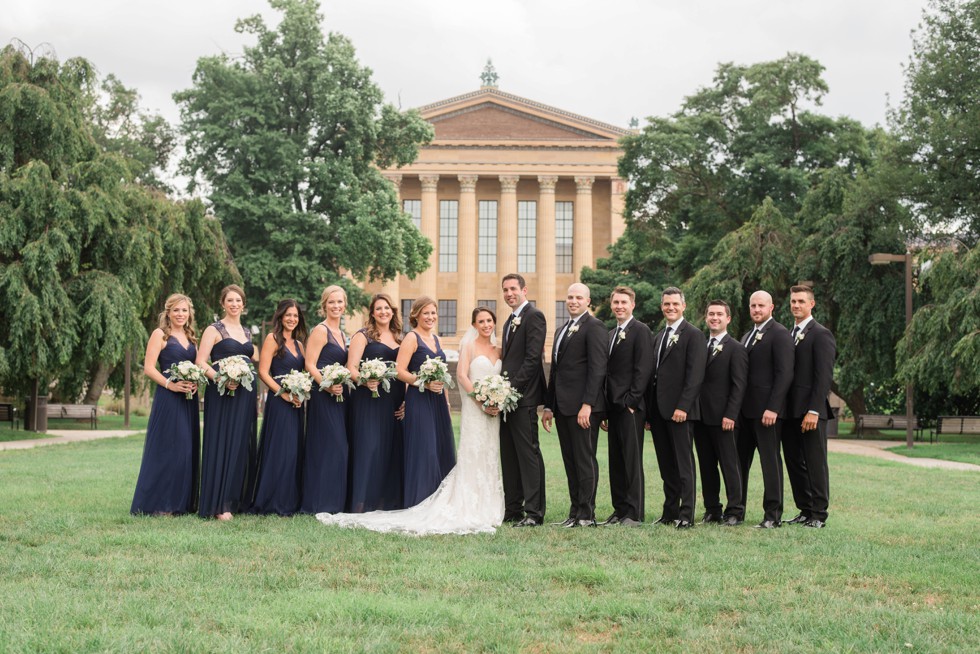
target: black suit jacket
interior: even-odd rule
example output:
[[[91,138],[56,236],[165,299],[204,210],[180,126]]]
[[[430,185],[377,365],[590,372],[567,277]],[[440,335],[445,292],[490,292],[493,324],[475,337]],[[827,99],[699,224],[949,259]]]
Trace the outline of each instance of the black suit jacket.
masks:
[[[723,418],[737,420],[745,393],[748,371],[748,355],[740,342],[725,333],[715,346],[722,346],[720,351],[709,351],[705,343],[707,353],[704,377],[701,387],[699,402],[701,423],[712,426],[720,426]]]
[[[589,404],[594,412],[605,411],[604,382],[606,376],[608,336],[604,324],[589,313],[579,318],[577,331],[571,334],[565,333],[560,353],[557,357],[553,356],[544,406],[557,414],[568,416],[576,416],[583,404]],[[558,338],[565,325],[556,330],[554,343],[558,344]]]
[[[504,330],[511,330],[509,336],[503,337],[502,364],[502,372],[506,372],[511,383],[523,396],[518,402],[519,406],[537,406],[543,403],[546,389],[543,365],[543,350],[545,342],[547,326],[544,314],[529,303],[521,313],[520,325],[512,326],[512,316],[505,321]]]
[[[672,417],[675,410],[679,409],[686,412],[689,420],[699,420],[697,401],[704,373],[706,353],[705,339],[703,333],[686,320],[682,320],[673,336],[677,335],[677,340],[672,344],[668,343],[668,348],[663,360],[651,377],[648,396],[648,405],[651,412],[655,406],[662,418],[666,420]],[[666,332],[666,327],[657,333],[653,340],[653,358],[652,363],[655,367]]]
[[[649,380],[654,368],[652,334],[647,325],[633,317],[627,325],[623,339],[614,345],[608,359],[605,390],[608,407],[632,408],[636,410],[646,409],[645,395]],[[618,328],[614,328],[608,332],[608,339],[614,338]]]
[[[799,418],[809,411],[818,411],[820,419],[827,419],[831,414],[831,408],[828,400],[832,382],[833,368],[836,356],[836,344],[834,336],[827,328],[812,319],[798,336],[794,350],[794,371],[793,382],[789,392],[789,417]]]
[[[785,417],[787,395],[793,380],[794,361],[793,342],[789,330],[771,318],[762,331],[762,336],[753,346],[746,342],[752,332],[751,330],[740,339],[745,346],[748,353],[748,382],[742,406],[742,414],[751,419],[760,419],[766,410],[774,411],[779,417]]]

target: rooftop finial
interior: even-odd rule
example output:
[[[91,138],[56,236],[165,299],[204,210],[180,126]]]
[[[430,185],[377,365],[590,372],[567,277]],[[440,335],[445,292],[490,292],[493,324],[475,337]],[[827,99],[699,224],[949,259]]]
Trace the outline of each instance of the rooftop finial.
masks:
[[[490,58],[488,58],[487,62],[482,74],[480,76],[482,83],[482,87],[487,88],[497,88],[497,84],[498,76]]]

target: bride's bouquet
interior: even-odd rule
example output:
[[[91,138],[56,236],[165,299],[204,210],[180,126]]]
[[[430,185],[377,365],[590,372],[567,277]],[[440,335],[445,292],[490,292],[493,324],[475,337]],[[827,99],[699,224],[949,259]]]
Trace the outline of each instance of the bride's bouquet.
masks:
[[[510,383],[506,375],[495,374],[487,376],[475,381],[473,385],[473,390],[469,395],[481,403],[486,408],[494,407],[498,408],[503,416],[517,408],[519,399],[523,396]]]
[[[287,374],[275,377],[280,383],[280,388],[275,394],[277,397],[287,393],[298,399],[301,403],[311,398],[313,380],[312,376],[306,371],[291,370]]]
[[[219,360],[211,365],[218,371],[214,379],[220,395],[227,393],[231,396],[235,396],[235,391],[227,388],[228,383],[232,381],[236,382],[248,391],[252,391],[252,383],[255,378],[255,370],[251,360],[243,355],[235,355]]]
[[[454,388],[454,383],[448,369],[446,362],[439,358],[432,358],[427,356],[425,361],[421,366],[417,374],[417,381],[413,384],[419,388],[420,392],[425,392],[425,385],[434,382],[442,382],[450,388]]]
[[[208,381],[204,369],[198,366],[192,360],[185,360],[173,364],[166,372],[168,376],[169,381],[187,381],[197,384],[199,393],[203,393]],[[192,399],[193,393],[189,392],[185,394],[187,400]]]
[[[319,390],[323,391],[334,385],[340,384],[345,386],[352,390],[355,388],[350,372],[345,366],[339,363],[333,363],[320,369],[322,380],[319,386]],[[335,401],[344,403],[343,394],[335,395]]]
[[[375,358],[361,361],[358,372],[361,385],[369,381],[378,381],[381,388],[385,393],[390,392],[390,380],[397,378],[397,372],[393,362],[387,362],[379,358]],[[376,389],[372,394],[372,398],[376,398],[381,397]]]

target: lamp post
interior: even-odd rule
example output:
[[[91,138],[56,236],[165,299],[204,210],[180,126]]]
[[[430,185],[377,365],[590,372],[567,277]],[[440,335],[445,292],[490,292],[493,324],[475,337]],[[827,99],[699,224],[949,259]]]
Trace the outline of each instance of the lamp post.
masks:
[[[895,262],[905,262],[905,297],[906,333],[912,319],[912,253],[908,251],[904,254],[873,253],[869,257],[869,264],[874,265],[885,265]],[[913,385],[910,380],[906,385],[906,443],[908,448],[913,448]]]

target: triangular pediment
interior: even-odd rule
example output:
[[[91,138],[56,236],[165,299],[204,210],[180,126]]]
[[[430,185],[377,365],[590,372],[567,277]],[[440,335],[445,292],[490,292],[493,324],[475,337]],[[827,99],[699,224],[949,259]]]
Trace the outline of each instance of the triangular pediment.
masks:
[[[627,131],[613,126],[485,86],[479,91],[422,107],[419,113],[435,127],[435,141],[461,141],[472,140],[489,141],[617,141]]]

